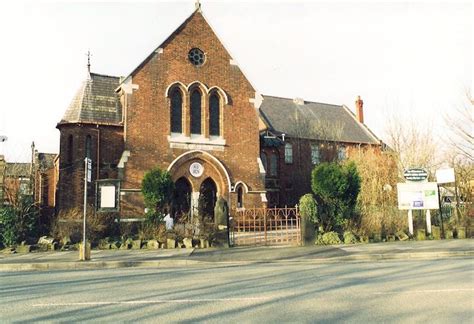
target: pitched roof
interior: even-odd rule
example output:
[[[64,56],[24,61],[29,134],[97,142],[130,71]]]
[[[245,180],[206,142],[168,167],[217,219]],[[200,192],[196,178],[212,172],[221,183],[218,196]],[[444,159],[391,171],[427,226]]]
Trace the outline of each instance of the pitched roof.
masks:
[[[189,17],[184,20],[167,38],[148,55],[147,56],[143,61],[124,78],[121,80],[123,81],[127,80],[129,77],[133,75],[145,65],[157,52],[159,48],[163,48],[167,44],[173,40],[176,36],[188,23],[196,14],[201,14],[202,16],[202,13],[199,7],[194,10]]]
[[[8,163],[6,164],[5,173],[5,177],[29,177],[30,173],[31,163]]]
[[[56,158],[57,154],[51,153],[37,153],[37,161],[36,159],[37,167],[42,171],[47,170],[53,167],[54,167],[54,159]]]
[[[302,101],[298,103],[291,99],[264,95],[262,104],[260,107],[260,114],[270,130],[276,133],[285,133],[287,136],[294,137],[343,142],[358,143],[379,144],[378,138],[363,124],[357,121],[354,115],[348,108],[344,106],[313,102],[306,101]]]
[[[119,77],[96,74],[97,73],[90,73],[90,78],[84,81],[65,113],[59,124],[76,123],[90,123],[99,124],[120,125],[122,121],[122,109],[120,101],[115,92],[116,87],[119,85]]]

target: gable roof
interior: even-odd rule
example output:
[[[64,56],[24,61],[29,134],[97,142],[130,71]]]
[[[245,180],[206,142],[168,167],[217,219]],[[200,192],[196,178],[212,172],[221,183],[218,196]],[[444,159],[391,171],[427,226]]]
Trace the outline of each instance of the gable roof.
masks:
[[[127,75],[127,77],[122,78],[122,82],[123,81],[127,80],[130,76],[132,76],[148,62],[157,52],[159,48],[162,48],[168,43],[184,28],[194,15],[201,12],[200,8],[196,8],[189,17],[184,20],[168,37],[149,54],[140,64]]]
[[[216,31],[209,22],[206,18],[203,12],[199,3],[197,3],[194,11],[159,45],[148,55],[146,56],[144,60],[125,77],[121,78],[120,85],[125,82],[150,61],[154,56],[158,54],[160,49],[164,49],[187,25],[193,18],[197,15],[201,16],[212,32],[224,49],[234,62],[233,64],[237,65],[240,71],[244,76],[246,80],[256,92],[256,96],[260,96],[260,95],[257,89],[244,72],[242,68],[235,62],[235,58],[230,52],[227,46],[225,46],[224,42],[219,36]]]
[[[271,131],[281,134],[283,133],[291,137],[353,143],[380,144],[379,139],[363,124],[357,121],[353,113],[346,106],[305,101],[297,103],[292,99],[263,95],[263,101],[260,107],[260,115]]]
[[[119,77],[90,73],[90,77],[85,80],[72,101],[58,125],[70,123],[88,123],[114,125],[121,125],[122,121],[122,109],[120,101],[118,97],[115,93],[115,89],[119,84]]]

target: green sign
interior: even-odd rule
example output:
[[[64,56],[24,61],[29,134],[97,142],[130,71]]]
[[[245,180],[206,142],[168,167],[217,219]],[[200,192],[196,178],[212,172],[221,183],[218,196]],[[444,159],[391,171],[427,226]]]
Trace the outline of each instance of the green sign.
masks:
[[[413,169],[408,169],[404,171],[404,176],[407,181],[423,181],[427,179],[428,177],[428,173],[425,169],[419,168],[411,168]]]

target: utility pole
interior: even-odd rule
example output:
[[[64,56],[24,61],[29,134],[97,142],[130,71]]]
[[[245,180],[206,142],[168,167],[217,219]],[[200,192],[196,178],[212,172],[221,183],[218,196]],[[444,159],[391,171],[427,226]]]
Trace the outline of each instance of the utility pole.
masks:
[[[87,157],[84,160],[84,194],[83,217],[83,240],[81,249],[80,254],[80,260],[85,261],[90,259],[90,250],[87,245],[86,234],[86,226],[87,204],[87,189],[88,185],[91,181],[91,159]]]

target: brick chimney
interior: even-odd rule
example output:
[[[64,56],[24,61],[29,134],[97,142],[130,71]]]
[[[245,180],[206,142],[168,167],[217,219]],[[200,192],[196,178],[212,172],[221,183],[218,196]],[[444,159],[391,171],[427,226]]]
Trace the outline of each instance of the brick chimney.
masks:
[[[355,100],[356,110],[356,116],[357,120],[361,123],[364,123],[363,106],[363,101],[360,96],[358,96],[356,102]]]

